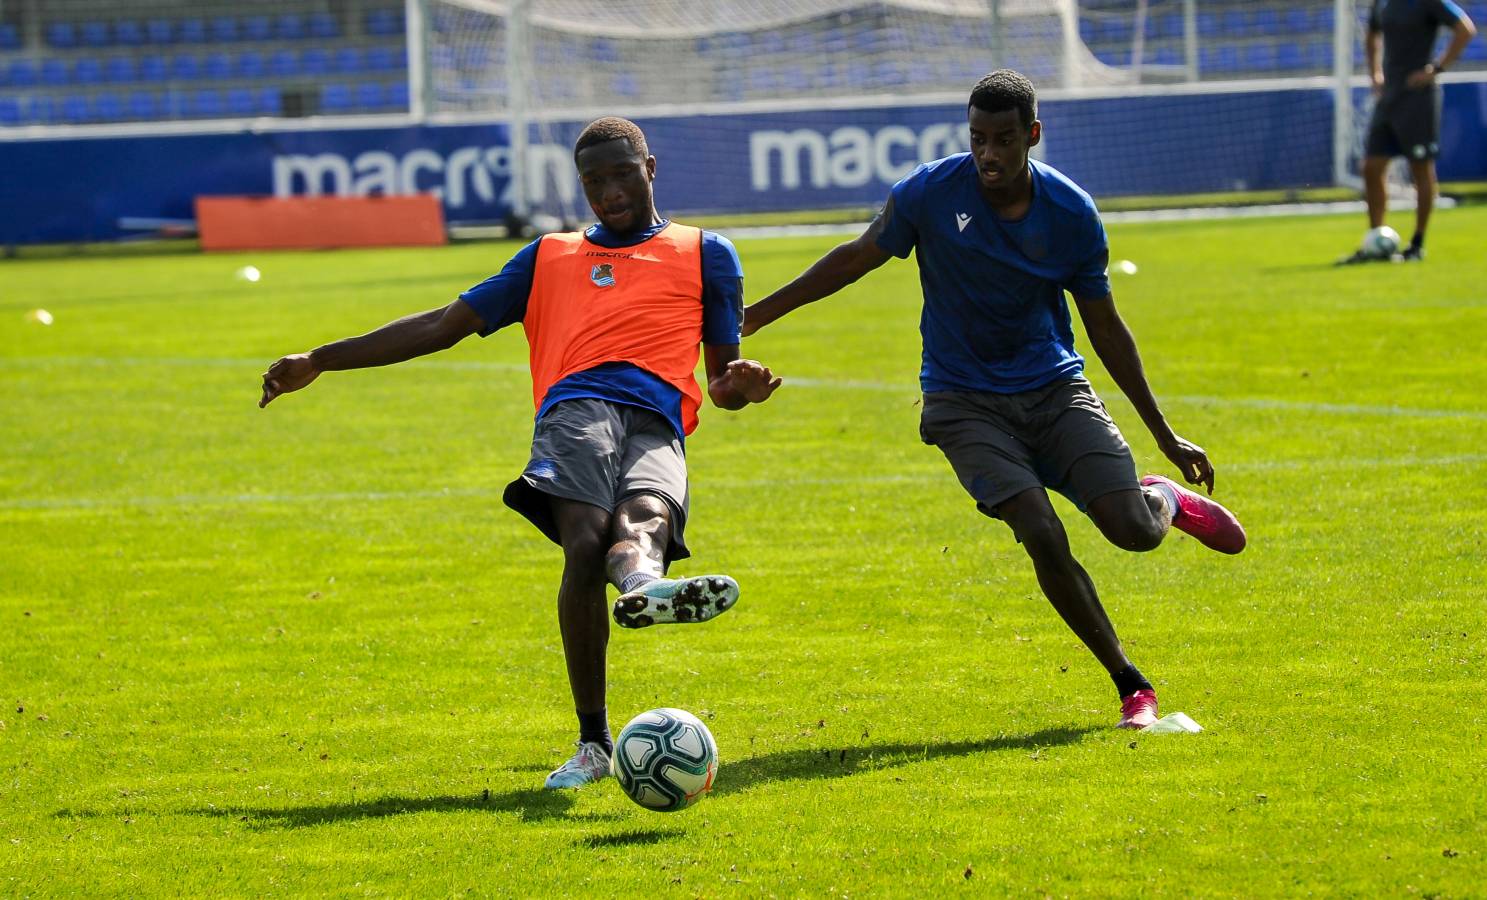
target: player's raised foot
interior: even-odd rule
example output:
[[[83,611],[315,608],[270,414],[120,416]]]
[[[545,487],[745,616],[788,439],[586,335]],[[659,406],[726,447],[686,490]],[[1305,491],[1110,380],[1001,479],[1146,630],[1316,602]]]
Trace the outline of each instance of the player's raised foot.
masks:
[[[734,579],[725,575],[709,575],[682,579],[659,579],[622,595],[614,602],[613,615],[617,624],[626,628],[641,628],[656,624],[704,622],[730,609],[738,601],[739,589]]]
[[[1158,718],[1158,702],[1155,692],[1144,688],[1122,698],[1121,717],[1116,727],[1122,729],[1141,729],[1155,723]]]
[[[556,790],[578,788],[609,776],[611,769],[610,755],[601,744],[593,742],[579,742],[577,751],[574,756],[547,776],[543,789]]]
[[[1177,496],[1179,508],[1172,522],[1173,526],[1195,538],[1209,548],[1228,554],[1237,554],[1246,546],[1247,538],[1243,527],[1232,513],[1216,501],[1188,489],[1174,481],[1159,475],[1152,474],[1143,477],[1140,483],[1144,486],[1160,484],[1170,487]]]

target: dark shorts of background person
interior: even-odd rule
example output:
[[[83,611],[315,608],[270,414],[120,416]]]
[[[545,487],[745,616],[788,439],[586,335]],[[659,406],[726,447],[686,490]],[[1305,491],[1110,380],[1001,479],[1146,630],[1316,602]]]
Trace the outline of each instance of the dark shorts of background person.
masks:
[[[924,394],[920,428],[922,441],[940,447],[964,487],[984,514],[997,518],[996,506],[1027,490],[1041,487],[1059,492],[1083,512],[1098,497],[1121,490],[1140,490],[1130,448],[1086,378],[1064,380],[1035,390],[1012,394],[985,392],[934,392]]]
[[[555,403],[536,424],[530,460],[520,477],[506,487],[503,498],[506,505],[524,516],[554,543],[561,543],[549,498],[554,497],[578,501],[612,512],[622,502],[638,494],[652,494],[663,500],[670,509],[670,537],[662,558],[665,566],[690,556],[683,537],[689,507],[688,486],[684,449],[674,429],[663,416],[646,409],[586,397]]]
[[[1435,159],[1438,155],[1442,104],[1442,93],[1438,87],[1420,89],[1392,89],[1379,98],[1375,106],[1365,141],[1365,156],[1390,158],[1402,155],[1411,160]]]

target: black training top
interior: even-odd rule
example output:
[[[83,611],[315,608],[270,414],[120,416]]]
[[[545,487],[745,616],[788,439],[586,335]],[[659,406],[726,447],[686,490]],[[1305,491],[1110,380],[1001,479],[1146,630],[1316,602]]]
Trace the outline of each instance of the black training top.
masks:
[[[1407,76],[1430,62],[1439,29],[1443,27],[1453,27],[1465,14],[1452,0],[1373,0],[1368,21],[1369,31],[1383,33],[1383,69],[1386,93],[1405,88]]]

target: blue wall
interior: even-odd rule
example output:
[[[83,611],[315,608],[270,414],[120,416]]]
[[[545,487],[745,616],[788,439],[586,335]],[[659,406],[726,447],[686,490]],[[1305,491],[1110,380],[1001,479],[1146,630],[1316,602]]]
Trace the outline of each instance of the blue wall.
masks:
[[[119,238],[121,217],[192,218],[192,197],[201,194],[395,193],[434,190],[441,194],[449,221],[498,221],[509,211],[507,132],[503,124],[0,142],[0,244]],[[1045,159],[1086,187],[1097,199],[1106,196],[1307,187],[1331,182],[1331,103],[1329,91],[1282,91],[1046,101],[1040,112],[1045,125]],[[761,211],[879,204],[891,184],[918,163],[965,148],[964,109],[957,105],[641,119],[659,163],[657,194],[662,211]],[[1487,179],[1487,83],[1448,84],[1440,172],[1443,179]],[[573,179],[570,148],[581,123],[563,123],[531,136],[539,207],[557,210],[559,198],[585,218],[587,209]]]

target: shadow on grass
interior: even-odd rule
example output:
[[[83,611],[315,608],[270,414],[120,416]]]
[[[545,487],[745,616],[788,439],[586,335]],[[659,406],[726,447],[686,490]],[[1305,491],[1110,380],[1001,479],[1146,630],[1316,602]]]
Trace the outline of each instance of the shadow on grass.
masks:
[[[425,812],[452,812],[474,810],[494,812],[516,812],[524,822],[565,818],[577,799],[573,791],[554,791],[532,788],[499,793],[483,792],[479,794],[435,797],[383,797],[370,800],[283,808],[227,807],[189,810],[190,813],[241,821],[254,828],[296,828]],[[582,817],[586,820],[615,819],[612,815],[593,814]]]
[[[594,835],[576,841],[575,845],[596,849],[657,844],[669,840],[683,836],[686,832],[680,831],[652,829],[644,829],[605,835]]]
[[[787,751],[744,759],[734,763],[723,762],[715,792],[720,795],[747,790],[752,787],[769,782],[842,777],[935,759],[1011,750],[1032,750],[1076,742],[1095,728],[1065,726],[1046,729],[1027,735],[1008,735],[978,740],[932,743],[861,744],[842,748]]]

